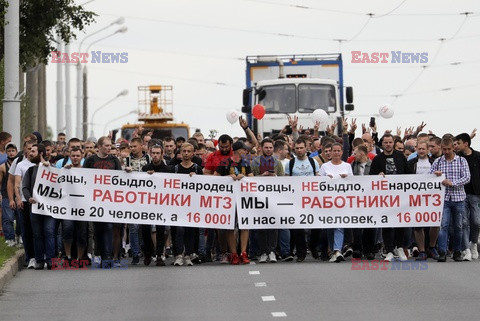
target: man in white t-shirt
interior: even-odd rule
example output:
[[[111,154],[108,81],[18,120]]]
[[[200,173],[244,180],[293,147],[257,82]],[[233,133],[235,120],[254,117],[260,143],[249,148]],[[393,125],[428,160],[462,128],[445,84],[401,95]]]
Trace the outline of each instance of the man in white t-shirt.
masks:
[[[28,141],[24,143],[24,155],[22,159],[16,158],[17,163],[11,167],[9,172],[14,178],[14,193],[15,205],[18,210],[21,227],[24,246],[29,269],[35,268],[35,259],[33,243],[33,233],[30,221],[30,210],[31,206],[24,197],[22,191],[22,180],[29,167],[36,165],[29,160],[30,155],[30,151],[35,142],[33,141]]]
[[[416,259],[421,261],[426,260],[428,256],[436,260],[438,257],[438,253],[435,247],[439,231],[439,227],[430,227],[426,228],[422,227],[414,227],[414,233],[419,253],[417,254],[414,246],[413,251],[413,255]],[[408,164],[414,174],[429,174],[433,160],[428,154],[429,150],[427,141],[419,140],[416,147],[417,156],[409,160]],[[425,252],[425,229],[428,229],[429,237],[429,250]]]

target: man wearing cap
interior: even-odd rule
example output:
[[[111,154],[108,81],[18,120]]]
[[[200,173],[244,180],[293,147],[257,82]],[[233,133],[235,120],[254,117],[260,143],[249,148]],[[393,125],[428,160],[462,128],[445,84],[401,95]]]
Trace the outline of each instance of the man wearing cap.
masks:
[[[247,153],[247,147],[244,142],[239,140],[232,145],[233,153],[231,157],[224,160],[215,170],[215,176],[231,176],[235,180],[240,180],[246,176],[253,176],[250,166],[245,161],[245,156]],[[231,254],[230,262],[235,265],[240,263],[247,264],[250,262],[246,252],[249,234],[249,230],[243,230],[239,231],[240,237],[240,243],[241,255],[238,257],[237,250],[237,242],[236,242],[234,230],[223,230],[220,234],[225,234],[226,238],[226,245],[223,241],[220,244],[222,254],[222,259],[221,263],[228,263],[227,244]],[[237,223],[237,217],[235,221]]]

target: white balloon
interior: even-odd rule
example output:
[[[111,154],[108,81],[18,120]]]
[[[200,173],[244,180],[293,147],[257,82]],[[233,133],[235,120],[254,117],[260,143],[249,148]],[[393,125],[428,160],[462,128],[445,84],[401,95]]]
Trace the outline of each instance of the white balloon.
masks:
[[[316,109],[312,114],[312,120],[314,124],[318,121],[320,123],[319,130],[323,131],[326,129],[328,122],[329,118],[327,113],[325,110],[318,108],[320,109]]]
[[[393,117],[394,113],[394,110],[392,106],[388,104],[385,104],[380,107],[379,112],[380,116],[387,119]]]
[[[226,118],[229,123],[233,124],[238,121],[240,115],[238,111],[234,109],[231,110],[226,113]]]

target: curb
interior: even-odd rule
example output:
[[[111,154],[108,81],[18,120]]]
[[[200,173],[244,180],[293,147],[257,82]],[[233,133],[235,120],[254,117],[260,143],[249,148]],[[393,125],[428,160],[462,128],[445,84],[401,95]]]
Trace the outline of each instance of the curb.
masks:
[[[9,281],[16,275],[19,270],[23,268],[23,264],[18,262],[23,262],[25,259],[25,253],[23,249],[17,251],[14,256],[7,261],[4,266],[0,271],[0,291],[2,291]]]

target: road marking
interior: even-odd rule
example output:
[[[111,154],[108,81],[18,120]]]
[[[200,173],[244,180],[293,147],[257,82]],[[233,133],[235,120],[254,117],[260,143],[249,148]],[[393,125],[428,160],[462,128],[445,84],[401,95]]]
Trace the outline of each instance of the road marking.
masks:
[[[273,312],[271,313],[273,317],[285,317],[288,315],[284,312]]]
[[[266,287],[266,285],[267,287],[266,282],[257,282],[256,284],[255,282],[255,287]]]
[[[249,275],[260,275],[260,271],[249,271]]]
[[[273,296],[262,296],[261,299],[262,297],[262,301],[267,302],[271,301],[275,301],[275,297]]]

